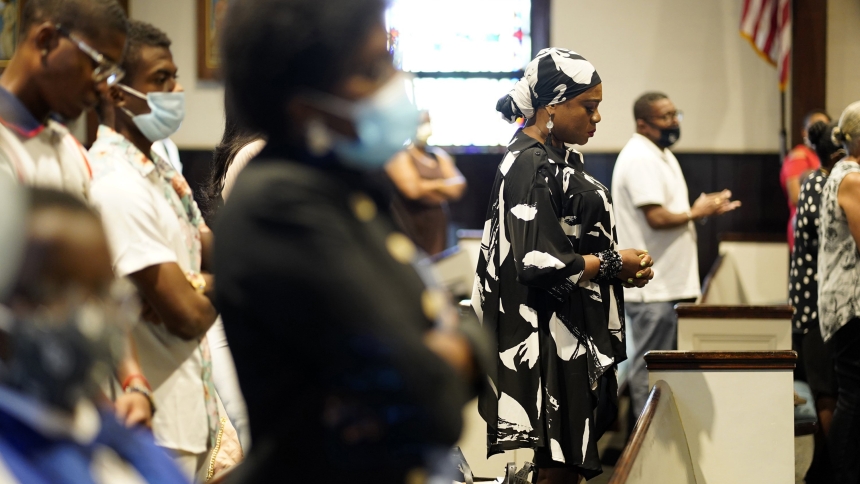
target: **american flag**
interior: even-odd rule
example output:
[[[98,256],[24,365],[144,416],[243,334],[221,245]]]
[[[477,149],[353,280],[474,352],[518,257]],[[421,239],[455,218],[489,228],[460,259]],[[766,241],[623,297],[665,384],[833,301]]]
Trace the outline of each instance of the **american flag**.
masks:
[[[749,40],[755,50],[768,62],[777,67],[780,90],[785,91],[789,76],[789,68],[791,52],[791,0],[744,0],[743,10],[740,27],[741,35]]]

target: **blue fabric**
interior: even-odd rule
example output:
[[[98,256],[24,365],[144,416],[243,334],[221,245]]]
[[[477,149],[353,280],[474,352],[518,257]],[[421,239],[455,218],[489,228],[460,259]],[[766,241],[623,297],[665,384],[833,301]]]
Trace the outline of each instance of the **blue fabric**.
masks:
[[[8,469],[20,482],[28,484],[89,484],[94,482],[90,473],[90,465],[95,450],[100,446],[110,448],[131,465],[147,482],[163,484],[188,484],[165,451],[156,446],[150,434],[143,429],[125,429],[112,415],[100,412],[101,430],[93,443],[86,445],[64,438],[52,438],[41,434],[0,409],[0,456]]]
[[[38,132],[43,126],[21,102],[18,98],[4,88],[0,87],[0,120],[8,127],[17,131],[23,136],[31,136]]]
[[[794,383],[794,390],[797,395],[806,400],[807,403],[794,407],[794,416],[795,424],[802,423],[815,423],[817,420],[817,414],[813,394],[809,386],[806,382],[795,380]]]

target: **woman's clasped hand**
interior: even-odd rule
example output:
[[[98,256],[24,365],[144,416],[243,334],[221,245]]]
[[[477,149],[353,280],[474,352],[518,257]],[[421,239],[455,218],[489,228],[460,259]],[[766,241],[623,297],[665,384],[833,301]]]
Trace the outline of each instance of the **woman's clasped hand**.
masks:
[[[624,287],[644,287],[654,276],[654,272],[652,268],[654,261],[646,250],[632,249],[619,250],[622,260],[622,266],[621,270],[617,276],[623,283]]]

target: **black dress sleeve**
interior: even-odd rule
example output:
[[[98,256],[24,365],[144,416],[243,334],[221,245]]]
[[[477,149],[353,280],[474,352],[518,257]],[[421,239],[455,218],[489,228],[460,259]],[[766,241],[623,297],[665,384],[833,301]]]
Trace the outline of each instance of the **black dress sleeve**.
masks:
[[[543,288],[561,297],[573,290],[581,278],[585,268],[584,258],[577,253],[561,225],[561,199],[564,194],[554,172],[555,165],[548,162],[546,153],[541,147],[521,153],[505,177],[504,196],[505,207],[499,207],[500,217],[504,219],[516,266],[518,281],[525,285]]]

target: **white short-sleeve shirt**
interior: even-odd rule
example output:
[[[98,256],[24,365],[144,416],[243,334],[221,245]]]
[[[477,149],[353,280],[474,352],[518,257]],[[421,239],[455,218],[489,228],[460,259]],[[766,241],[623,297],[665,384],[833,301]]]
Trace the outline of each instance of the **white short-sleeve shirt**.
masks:
[[[653,268],[655,273],[654,279],[643,288],[625,289],[625,302],[661,302],[698,297],[700,293],[696,232],[693,222],[674,228],[657,230],[650,227],[641,207],[648,205],[661,205],[671,213],[683,213],[690,210],[688,188],[679,164],[670,150],[658,148],[652,141],[636,132],[618,155],[613,174],[612,190],[620,249],[632,248],[648,250],[655,261]]]
[[[144,173],[127,160],[115,155],[126,151],[128,145],[115,150],[113,145],[126,141],[121,135],[102,127],[97,141],[90,151],[95,175],[91,190],[91,199],[101,214],[111,249],[114,269],[117,276],[122,277],[151,266],[166,263],[175,263],[186,273],[192,266],[185,239],[188,235],[187,222],[179,217],[164,197],[166,192],[175,196],[173,189],[163,181],[156,170]],[[158,445],[191,453],[202,453],[208,450],[209,430],[202,376],[202,356],[197,340],[186,341],[170,333],[165,326],[142,321],[134,328],[133,335],[142,369],[153,388],[153,394],[157,410],[153,419],[153,432]]]
[[[34,131],[23,133],[10,126],[0,124],[0,173],[21,184],[53,189],[72,194],[83,200],[87,201],[91,174],[90,168],[84,149],[67,128],[50,119],[46,124]]]

